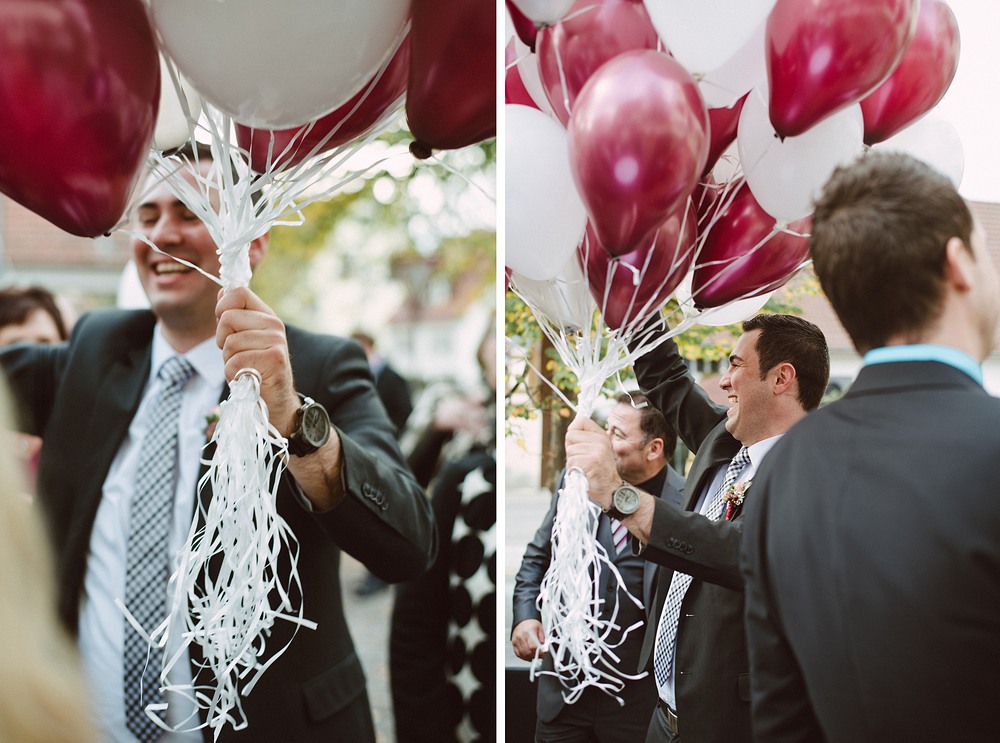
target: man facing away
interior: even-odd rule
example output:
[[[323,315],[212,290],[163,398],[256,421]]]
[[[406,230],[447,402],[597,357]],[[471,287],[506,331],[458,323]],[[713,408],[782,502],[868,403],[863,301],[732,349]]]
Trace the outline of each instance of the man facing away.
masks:
[[[346,628],[339,581],[340,549],[350,552],[385,579],[397,581],[418,576],[433,558],[434,530],[426,498],[406,468],[394,440],[394,429],[378,400],[362,349],[349,341],[287,328],[264,302],[248,289],[235,289],[220,297],[214,282],[136,239],[132,251],[152,311],[99,311],[80,318],[68,343],[54,346],[15,346],[3,350],[0,361],[15,393],[26,430],[46,438],[39,473],[39,496],[56,547],[60,616],[78,639],[105,741],[210,741],[210,731],[164,733],[146,721],[145,706],[158,701],[159,685],[145,670],[145,648],[114,603],[119,597],[136,613],[148,602],[163,620],[168,578],[183,547],[198,497],[204,506],[211,497],[210,487],[195,495],[208,415],[225,395],[227,382],[244,366],[259,370],[271,423],[290,440],[290,455],[276,505],[298,540],[297,568],[306,618],[317,622],[317,630],[299,629],[290,646],[242,700],[249,725],[239,732],[226,725],[218,741],[375,741],[363,671]],[[132,217],[132,227],[167,253],[218,275],[217,249],[205,225],[162,183],[151,182]],[[187,730],[200,722],[180,695],[166,693],[166,720]],[[215,685],[186,654],[176,666],[171,682]],[[278,621],[267,641],[268,655],[292,638],[294,624]],[[267,251],[267,235],[251,242],[250,261],[255,267]],[[148,519],[154,495],[165,482],[166,500]],[[202,153],[197,169],[204,175],[212,164]],[[144,559],[136,559],[135,545],[151,551]],[[154,453],[143,452],[147,442],[162,442]],[[167,464],[164,472],[148,474],[157,461]],[[158,671],[159,653],[152,652],[148,663]],[[156,550],[150,544],[151,533],[162,533]],[[308,407],[311,425],[305,431],[302,420]],[[132,590],[145,591],[143,599],[132,599]]]
[[[588,478],[591,497],[604,509],[617,516],[631,533],[635,553],[661,566],[638,667],[653,674],[659,698],[646,735],[647,743],[682,740],[691,743],[747,743],[751,740],[748,667],[743,627],[743,593],[738,561],[742,528],[743,499],[756,497],[751,484],[762,461],[786,430],[819,405],[829,378],[829,353],[821,330],[810,322],[790,315],[759,315],[743,323],[743,333],[735,345],[719,385],[728,394],[730,408],[715,405],[692,377],[671,339],[636,361],[636,373],[640,386],[695,456],[687,476],[683,509],[672,509],[645,491],[635,494],[618,479],[608,441],[591,421],[577,418],[567,432],[567,468],[579,467]]]
[[[753,728],[758,740],[863,743],[867,741],[1000,741],[1000,722],[995,707],[1000,691],[1000,508],[996,483],[1000,449],[1000,403],[985,392],[979,365],[992,348],[1000,303],[996,270],[986,249],[984,232],[949,180],[905,155],[872,153],[833,174],[816,205],[810,240],[815,269],[827,296],[865,363],[846,395],[801,423],[775,450],[758,477],[748,515],[742,555],[753,694]]]
[[[588,743],[630,742],[643,734],[655,702],[655,689],[651,677],[626,681],[618,695],[624,703],[595,688],[587,688],[573,705],[564,703],[564,689],[557,678],[545,672],[537,677],[536,740],[542,743],[553,741]],[[675,509],[680,503],[683,478],[667,464],[675,449],[676,435],[670,431],[661,413],[641,394],[622,394],[608,417],[606,436],[612,449],[616,471],[622,479],[660,497]],[[620,633],[612,638],[618,658],[612,665],[623,675],[635,676],[654,573],[656,566],[633,555],[627,544],[628,531],[618,522],[603,514],[598,523],[597,537],[622,576],[629,594],[643,602],[639,608],[622,592],[608,569],[602,569],[597,577],[604,600],[601,618],[607,622],[617,605],[617,624],[627,628],[638,622],[642,625],[622,639]],[[537,648],[546,640],[537,603],[541,582],[550,565],[552,530],[558,507],[557,494],[536,534],[526,548],[514,585],[512,644],[517,657],[531,661]],[[542,670],[553,671],[552,659],[546,652]]]

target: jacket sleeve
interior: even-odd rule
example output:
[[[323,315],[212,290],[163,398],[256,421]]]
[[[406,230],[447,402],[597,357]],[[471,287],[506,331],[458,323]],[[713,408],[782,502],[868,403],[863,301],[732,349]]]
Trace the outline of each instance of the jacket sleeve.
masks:
[[[436,551],[436,532],[428,498],[404,462],[394,436],[394,428],[377,396],[366,357],[357,343],[331,337],[302,341],[303,332],[289,328],[289,341],[297,389],[325,406],[341,442],[341,474],[345,495],[339,504],[328,512],[315,515],[324,530],[345,550],[367,566],[372,573],[390,583],[416,578],[430,566]]]
[[[639,357],[633,364],[640,389],[664,415],[667,422],[691,451],[697,453],[703,441],[725,415],[727,408],[713,402],[692,376],[673,339],[667,339],[654,349]]]
[[[533,538],[526,547],[520,566],[515,578],[513,593],[512,620],[512,628],[522,621],[529,619],[541,620],[541,614],[537,602],[542,580],[551,562],[551,543],[552,529],[558,505],[558,489],[552,497],[550,507]]]
[[[41,435],[49,419],[67,353],[67,343],[53,345],[29,343],[17,343],[0,350],[0,364],[9,386],[15,418],[14,423],[20,431],[35,435]]]

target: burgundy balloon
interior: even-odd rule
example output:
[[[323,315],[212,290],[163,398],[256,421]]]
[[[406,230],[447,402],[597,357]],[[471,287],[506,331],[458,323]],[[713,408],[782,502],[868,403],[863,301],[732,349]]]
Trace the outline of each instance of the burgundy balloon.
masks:
[[[601,65],[625,51],[636,49],[657,49],[658,37],[643,4],[624,0],[576,0],[562,21],[543,28],[538,35],[537,49],[540,76],[546,95],[558,119],[566,126],[579,92],[590,77]]]
[[[889,76],[898,64],[915,31],[920,0],[777,0],[766,24],[766,52],[770,91],[769,112],[772,125],[780,137],[797,136],[831,114],[865,97]]]
[[[158,110],[160,81],[159,60],[154,36],[142,0],[8,0],[0,5],[0,168],[0,191],[69,233],[94,238],[112,229],[122,216],[149,149]]]
[[[405,116],[415,140],[410,150],[416,157],[428,157],[433,149],[457,149],[494,136],[496,128],[496,6],[479,0],[412,0],[411,51]]]
[[[708,108],[710,127],[709,152],[702,176],[706,175],[713,169],[719,158],[736,139],[739,117],[749,92],[728,108]]]
[[[595,72],[579,94],[569,125],[568,138],[572,174],[600,243],[613,255],[621,255],[637,248],[642,240],[690,196],[704,168],[708,150],[708,116],[702,99],[688,72],[668,55],[650,50],[634,50],[620,54]]]
[[[617,257],[612,257],[602,248],[592,225],[588,224],[584,239],[578,250],[578,256],[585,270],[591,292],[600,307],[605,322],[609,327],[617,329],[637,318],[650,315],[668,299],[685,276],[692,262],[697,231],[696,224],[697,216],[693,205],[689,201],[687,208],[669,217],[634,250]]]
[[[960,38],[957,20],[948,5],[938,0],[922,0],[919,13],[916,32],[894,72],[871,94],[861,101],[865,127],[864,143],[871,145],[884,141],[900,131],[936,105],[948,89],[957,71],[960,48]]]
[[[357,94],[336,109],[313,122],[299,127],[279,130],[258,129],[237,123],[235,126],[239,147],[248,153],[251,168],[259,173],[278,170],[298,164],[309,157],[334,148],[358,137],[370,130],[390,105],[405,92],[408,77],[410,43],[407,35],[380,75],[376,74]]]
[[[762,210],[745,182],[739,186],[732,200],[705,234],[693,273],[692,294],[697,308],[718,307],[735,300],[759,295],[782,286],[808,256],[809,238],[774,231],[775,219]],[[789,224],[788,229],[801,234],[809,233],[811,216]],[[720,194],[719,199],[728,199],[728,194]]]
[[[510,15],[513,26],[518,37],[533,52],[535,51],[538,28],[534,21],[524,15],[520,9],[510,0],[506,0],[506,7]]]

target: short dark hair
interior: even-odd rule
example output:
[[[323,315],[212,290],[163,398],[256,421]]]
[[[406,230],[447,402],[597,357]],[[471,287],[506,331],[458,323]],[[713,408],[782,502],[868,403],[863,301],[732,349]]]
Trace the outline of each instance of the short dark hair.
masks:
[[[785,314],[761,314],[742,322],[743,333],[755,330],[761,331],[756,343],[761,379],[774,367],[785,362],[790,363],[795,369],[798,385],[798,401],[807,412],[818,407],[828,385],[830,364],[828,347],[822,330],[815,324],[797,316]]]
[[[5,327],[9,325],[20,325],[26,322],[30,314],[36,310],[42,310],[50,316],[54,323],[61,340],[65,340],[68,336],[67,329],[62,313],[53,294],[46,289],[38,286],[31,286],[22,288],[10,286],[0,290],[0,327]]]
[[[904,154],[870,152],[854,163],[838,168],[827,183],[816,205],[812,223],[810,245],[814,268],[825,293],[859,353],[884,345],[894,336],[915,336],[932,322],[942,310],[946,246],[950,238],[958,237],[971,253],[972,213],[949,179],[918,160]]]
[[[620,393],[616,399],[617,403],[629,405],[639,410],[640,414],[640,429],[643,434],[643,445],[655,438],[660,438],[664,443],[664,457],[669,460],[672,456],[676,447],[677,435],[669,426],[662,412],[641,392]]]

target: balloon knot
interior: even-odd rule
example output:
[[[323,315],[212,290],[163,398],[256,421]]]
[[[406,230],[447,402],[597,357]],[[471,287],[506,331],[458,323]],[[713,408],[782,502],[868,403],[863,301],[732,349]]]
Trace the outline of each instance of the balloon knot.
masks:
[[[425,160],[429,158],[433,155],[433,150],[429,146],[417,141],[415,141],[410,144],[409,149],[410,153],[416,158],[420,160]]]

